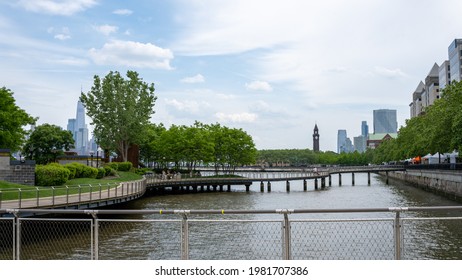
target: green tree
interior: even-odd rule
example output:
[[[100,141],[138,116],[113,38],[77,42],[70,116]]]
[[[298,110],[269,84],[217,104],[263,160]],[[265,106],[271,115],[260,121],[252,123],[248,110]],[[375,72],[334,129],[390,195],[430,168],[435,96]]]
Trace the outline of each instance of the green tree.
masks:
[[[112,71],[102,79],[96,75],[94,77],[94,83],[90,92],[81,94],[80,100],[84,105],[87,111],[87,114],[92,120],[91,124],[94,125],[94,134],[100,146],[105,149],[116,151],[122,156],[123,161],[127,161],[129,147],[133,144],[141,144],[143,139],[142,133],[149,124],[149,120],[154,112],[153,108],[156,100],[154,93],[154,83],[149,84],[143,81],[135,71],[127,71],[127,79],[123,78],[120,73]]]
[[[24,142],[26,132],[23,127],[29,124],[34,124],[36,120],[15,104],[15,100],[13,96],[13,92],[3,86],[0,90],[0,148],[5,148],[9,149],[13,151],[18,151],[21,147]]]
[[[149,166],[151,166],[153,162],[160,158],[160,148],[158,144],[159,140],[161,136],[166,130],[166,129],[162,123],[158,124],[151,124],[146,127],[143,134],[143,138],[140,144],[140,156],[141,160],[145,162]]]
[[[29,139],[27,140],[23,149],[23,153],[26,157],[26,158],[35,160],[39,164],[45,164],[56,161],[56,157],[63,154],[64,149],[67,151],[74,147],[74,141],[71,132],[63,129],[58,126],[49,124],[44,124],[36,127],[30,135]]]

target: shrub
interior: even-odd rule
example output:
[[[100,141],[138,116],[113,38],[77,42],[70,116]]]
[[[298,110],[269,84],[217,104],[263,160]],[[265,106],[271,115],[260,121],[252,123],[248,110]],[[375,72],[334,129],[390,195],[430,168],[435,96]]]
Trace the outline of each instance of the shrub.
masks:
[[[41,186],[56,186],[61,185],[68,181],[70,173],[69,169],[59,165],[53,164],[47,165],[37,165],[35,170],[36,178],[36,185]]]
[[[148,168],[137,168],[139,169],[135,169],[135,173],[140,175],[144,175],[149,172],[153,172],[152,169]]]
[[[118,163],[118,169],[116,170],[121,171],[130,171],[130,170],[132,167],[132,163],[130,162],[122,162]]]
[[[120,165],[116,162],[110,162],[112,163],[107,163],[109,164],[105,165],[116,171],[118,171],[118,166]]]
[[[116,173],[116,171],[109,166],[104,166],[105,174],[105,176],[114,176]]]
[[[68,169],[70,172],[69,179],[73,179],[77,177],[76,176],[77,169],[74,165],[68,164],[64,165],[63,167]]]
[[[98,171],[96,178],[99,179],[103,178],[106,174],[106,172],[105,168],[101,167],[97,169]]]
[[[93,167],[87,166],[84,165],[83,167],[82,178],[96,178],[98,174],[98,169]]]
[[[80,178],[84,177],[83,175],[84,169],[86,166],[86,165],[79,163],[75,162],[64,165],[67,167],[70,166],[71,168],[75,168],[75,174],[74,178]]]

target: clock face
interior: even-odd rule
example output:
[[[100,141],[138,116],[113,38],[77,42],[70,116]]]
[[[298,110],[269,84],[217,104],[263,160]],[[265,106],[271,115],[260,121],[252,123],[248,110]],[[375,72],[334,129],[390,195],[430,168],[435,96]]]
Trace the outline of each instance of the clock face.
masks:
[[[315,136],[314,139],[317,140],[319,139],[319,136]]]

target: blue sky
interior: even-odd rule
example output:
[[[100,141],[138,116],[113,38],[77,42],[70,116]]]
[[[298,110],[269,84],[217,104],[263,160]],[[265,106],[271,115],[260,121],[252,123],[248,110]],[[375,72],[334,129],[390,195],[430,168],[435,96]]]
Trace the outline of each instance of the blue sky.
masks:
[[[372,110],[377,109],[397,109],[399,127],[408,117],[412,93],[436,61],[440,65],[447,57],[447,48],[454,38],[462,38],[462,2],[457,0],[423,1],[409,0],[345,1],[337,0],[311,1],[235,0],[231,1],[207,0],[138,1],[90,0],[13,0],[0,2],[0,65],[1,85],[14,91],[17,104],[39,120],[39,124],[50,123],[65,127],[69,118],[75,117],[76,105],[81,90],[90,91],[94,75],[104,76],[111,70],[122,72],[135,69],[146,82],[155,83],[157,100],[152,121],[156,123],[191,125],[196,120],[206,123],[219,123],[231,127],[242,128],[252,136],[258,149],[289,148],[312,148],[312,133],[316,122],[321,132],[320,150],[336,150],[337,129],[347,129],[350,138],[360,134],[361,121],[366,120],[372,130]]]

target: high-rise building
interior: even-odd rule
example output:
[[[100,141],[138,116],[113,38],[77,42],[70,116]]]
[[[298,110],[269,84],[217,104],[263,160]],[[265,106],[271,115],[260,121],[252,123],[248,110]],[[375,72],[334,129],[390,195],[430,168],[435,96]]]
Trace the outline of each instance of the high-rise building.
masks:
[[[398,124],[397,123],[397,112],[396,110],[384,109],[380,109],[378,110],[374,110],[373,113],[373,122],[374,134],[383,133],[397,133]]]
[[[450,45],[448,48],[448,53],[450,69],[450,81],[461,81],[462,79],[462,68],[461,70],[462,64],[462,39],[455,39]]]
[[[367,147],[367,137],[362,135],[355,137],[354,138],[354,149],[359,152],[362,153],[363,153],[366,151]]]
[[[315,152],[319,152],[319,131],[316,123],[314,128],[313,135],[313,151]]]
[[[353,145],[351,141],[347,136],[347,131],[343,129],[339,130],[338,129],[337,148],[337,153],[349,153],[354,151],[354,149]]]
[[[451,79],[450,72],[450,67],[449,60],[445,60],[440,66],[439,71],[439,88],[442,89],[447,85],[450,84]]]
[[[74,150],[77,154],[82,155],[88,155],[89,151],[88,130],[87,126],[85,123],[85,109],[82,103],[78,100],[77,106],[76,119],[68,119],[67,130],[71,131],[73,135],[74,143]]]
[[[368,121],[362,121],[361,128],[361,136],[363,136],[367,138],[367,137],[369,134],[369,128],[367,122]]]

